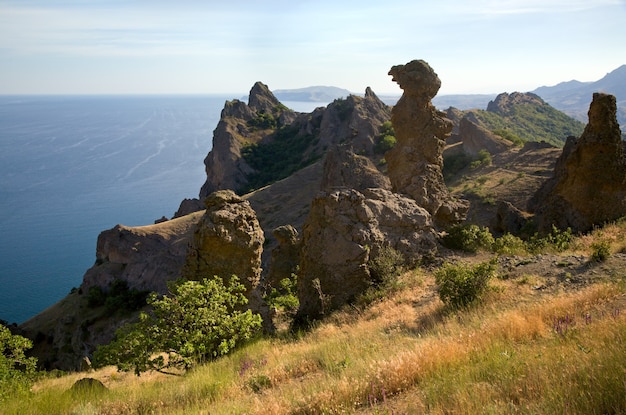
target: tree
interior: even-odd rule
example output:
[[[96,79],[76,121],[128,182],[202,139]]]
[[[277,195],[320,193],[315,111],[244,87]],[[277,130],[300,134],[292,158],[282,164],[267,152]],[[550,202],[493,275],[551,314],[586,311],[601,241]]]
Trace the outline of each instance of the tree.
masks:
[[[135,374],[151,370],[163,372],[170,368],[188,369],[197,364],[226,354],[242,342],[250,339],[261,328],[261,317],[249,310],[243,311],[239,307],[246,304],[247,300],[243,294],[245,289],[236,276],[232,276],[226,286],[220,277],[195,281],[181,281],[168,285],[171,295],[159,298],[155,292],[150,295],[148,302],[152,307],[152,313],[141,313],[138,322],[124,326],[116,332],[116,339],[108,345],[99,347],[94,356],[94,365],[99,366],[116,364],[119,370],[126,371],[134,370]]]
[[[28,391],[34,380],[36,373],[36,369],[37,359],[33,357],[26,357],[24,352],[32,347],[32,343],[30,340],[18,335],[13,335],[7,327],[0,324],[0,403],[8,396],[23,391]]]

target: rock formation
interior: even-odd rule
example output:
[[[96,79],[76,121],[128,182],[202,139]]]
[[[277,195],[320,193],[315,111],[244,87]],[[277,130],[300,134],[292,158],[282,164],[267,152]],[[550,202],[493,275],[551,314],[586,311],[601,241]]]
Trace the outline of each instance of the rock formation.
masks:
[[[379,171],[369,158],[355,154],[351,145],[344,144],[335,146],[328,151],[325,158],[324,173],[322,178],[321,189],[324,191],[331,191],[336,188],[352,188],[360,191],[369,188],[378,188],[391,189],[389,179]]]
[[[494,155],[507,150],[513,147],[513,143],[472,122],[466,116],[460,120],[459,131],[459,136],[461,137],[463,150],[466,154],[473,156],[477,156],[480,150],[485,150]]]
[[[236,99],[225,103],[220,120],[213,134],[213,146],[204,161],[207,179],[200,191],[200,199],[202,200],[214,191],[227,189],[238,190],[247,184],[247,176],[255,171],[241,156],[241,149],[246,145],[258,143],[267,137],[269,131],[278,126],[292,123],[295,119],[296,114],[282,105],[263,83],[257,81],[250,91],[248,104]],[[273,120],[276,124],[270,123],[253,126],[249,123],[264,118],[268,120]]]
[[[301,243],[298,232],[292,225],[283,225],[273,230],[273,234],[279,245],[271,251],[271,256],[268,273],[265,282],[265,286],[278,288],[280,281],[286,278],[291,278],[292,274],[297,274],[300,260],[300,255]]]
[[[298,294],[300,301],[299,320],[314,319],[353,300],[373,283],[368,266],[369,259],[381,246],[389,246],[402,253],[408,263],[414,263],[424,255],[432,255],[436,247],[436,239],[430,214],[413,200],[385,189],[373,188],[361,191],[347,189],[323,192],[312,202],[311,211],[303,229],[303,247],[298,284]]]
[[[113,281],[118,280],[126,281],[130,289],[155,291],[163,294],[167,292],[167,282],[179,278],[181,269],[184,263],[188,245],[192,239],[193,233],[201,213],[194,214],[153,225],[134,227],[118,225],[111,229],[102,232],[98,237],[96,251],[96,263],[85,273],[81,287],[84,292],[88,292],[91,287],[98,286],[106,290]]]
[[[255,213],[250,204],[228,189],[212,193],[205,200],[206,211],[199,221],[187,252],[186,263],[182,270],[182,276],[193,281],[218,276],[226,280],[235,274],[246,288],[246,298],[251,299],[252,294],[259,284],[261,272],[261,255],[263,248],[264,236]]]
[[[545,183],[533,197],[528,207],[536,214],[536,223],[540,230],[547,231],[554,225],[561,229],[569,227],[576,232],[584,232],[604,223],[626,215],[626,162],[624,158],[624,144],[621,138],[621,131],[616,119],[616,101],[614,96],[595,92],[588,112],[589,122],[580,138],[569,137],[555,167],[554,176]]]
[[[438,76],[427,63],[421,60],[415,60],[403,65],[393,66],[389,73],[404,91],[402,96],[392,111],[392,123],[395,131],[397,142],[396,146],[385,155],[388,165],[388,172],[394,191],[410,195],[421,206],[431,213],[438,224],[444,226],[460,222],[465,218],[469,205],[466,201],[454,199],[447,190],[442,174],[443,160],[442,155],[446,140],[452,128],[452,122],[447,119],[444,113],[436,110],[431,101],[441,86]]]

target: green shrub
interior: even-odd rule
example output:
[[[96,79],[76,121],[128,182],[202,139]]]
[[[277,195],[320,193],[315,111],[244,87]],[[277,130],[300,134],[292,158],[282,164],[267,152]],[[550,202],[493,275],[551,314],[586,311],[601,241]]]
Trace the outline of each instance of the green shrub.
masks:
[[[108,291],[103,290],[100,286],[94,286],[89,289],[87,296],[87,302],[88,306],[93,308],[97,307],[104,306],[107,313],[121,312],[126,313],[138,310],[146,305],[146,300],[149,292],[144,290],[129,289],[127,281],[119,279],[110,282]]]
[[[504,255],[511,255],[522,254],[526,252],[526,243],[520,238],[509,233],[507,233],[502,236],[498,238],[496,238],[492,247],[492,251],[499,254]]]
[[[37,359],[33,357],[26,357],[25,352],[33,346],[30,340],[18,335],[13,335],[8,328],[0,324],[0,403],[9,397],[28,392],[35,379],[36,371]]]
[[[266,295],[265,299],[268,305],[271,307],[289,312],[296,312],[299,306],[299,300],[297,296],[297,275],[292,273],[291,278],[285,278],[280,281],[278,287],[272,287],[270,292]]]
[[[610,245],[609,241],[598,241],[591,244],[592,252],[590,258],[591,262],[603,262],[607,260],[611,254]]]
[[[94,366],[99,367],[107,365],[116,364],[119,370],[126,371],[134,370],[137,375],[148,370],[164,371],[170,368],[188,369],[199,363],[225,355],[238,345],[249,339],[261,328],[261,317],[248,310],[241,312],[241,306],[246,304],[247,300],[243,294],[245,287],[232,275],[228,286],[218,277],[201,281],[181,281],[169,285],[171,295],[160,298],[154,292],[147,301],[154,308],[151,314],[141,312],[139,322],[124,326],[116,332],[116,339],[108,345],[99,347],[94,355]]]
[[[247,122],[248,126],[249,126],[255,129],[273,129],[277,127],[277,121],[275,117],[271,114],[262,112],[258,113],[256,117],[252,119]]]
[[[435,279],[438,286],[439,297],[445,305],[453,309],[457,309],[469,306],[476,301],[480,299],[482,295],[487,289],[489,280],[495,275],[496,265],[494,261],[490,261],[479,264],[473,266],[468,264],[456,264],[447,263],[435,272]]]
[[[395,136],[395,132],[392,125],[391,121],[385,121],[381,126],[379,135],[378,136],[374,148],[374,152],[377,154],[383,154],[391,149],[395,146],[397,141]]]
[[[367,264],[370,272],[371,280],[371,286],[357,298],[356,305],[365,306],[385,297],[401,288],[399,277],[405,269],[406,260],[402,253],[389,246],[383,246],[372,249],[369,260]]]
[[[374,147],[374,152],[378,154],[383,154],[388,151],[392,149],[396,144],[397,141],[394,135],[386,135],[385,136],[379,139],[376,143]]]
[[[569,248],[574,236],[570,227],[565,230],[561,230],[553,225],[550,233],[544,236],[541,236],[536,233],[532,236],[530,238],[527,243],[527,250],[532,253],[541,253],[547,251],[562,252]]]
[[[462,250],[468,252],[476,252],[481,249],[487,250],[491,250],[494,243],[494,239],[488,228],[479,226],[474,224],[456,225],[448,229],[447,233],[442,239],[443,245],[451,249]]]

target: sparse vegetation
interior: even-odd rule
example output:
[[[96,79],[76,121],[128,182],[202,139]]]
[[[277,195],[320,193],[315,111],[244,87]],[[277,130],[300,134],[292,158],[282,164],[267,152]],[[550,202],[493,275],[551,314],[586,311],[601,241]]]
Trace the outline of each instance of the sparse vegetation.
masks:
[[[249,143],[241,149],[241,155],[248,165],[256,171],[247,176],[248,182],[243,188],[239,189],[238,193],[243,194],[284,178],[320,159],[320,155],[312,150],[318,139],[314,136],[300,133],[299,129],[288,126],[284,126],[277,130],[271,140],[261,143]]]
[[[489,280],[495,275],[496,264],[493,260],[475,265],[446,263],[439,269],[435,273],[435,280],[439,287],[438,290],[439,296],[443,303],[452,309],[459,309],[469,306],[481,298],[487,288]]]
[[[140,309],[146,305],[146,300],[149,292],[144,290],[129,289],[127,281],[118,279],[109,284],[109,289],[106,291],[99,286],[94,286],[89,289],[87,296],[87,302],[88,306],[93,308],[97,307],[104,306],[105,312],[109,314],[117,312],[124,313],[129,313]]]
[[[375,154],[383,154],[388,151],[392,149],[396,144],[396,139],[392,124],[390,121],[385,121],[382,125],[378,136],[375,143],[374,150]]]
[[[562,147],[568,136],[580,136],[584,128],[584,123],[577,121],[561,112],[546,104],[542,106],[530,104],[518,104],[513,107],[513,112],[505,115],[485,110],[471,110],[474,116],[484,127],[503,137],[515,143],[529,141],[544,141],[557,146]]]

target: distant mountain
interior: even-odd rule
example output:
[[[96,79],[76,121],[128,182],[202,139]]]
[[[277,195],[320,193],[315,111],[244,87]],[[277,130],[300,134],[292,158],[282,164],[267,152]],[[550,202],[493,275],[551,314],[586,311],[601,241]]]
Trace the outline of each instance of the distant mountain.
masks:
[[[467,95],[459,94],[454,95],[446,95],[436,96],[432,101],[435,106],[440,110],[444,110],[450,107],[456,108],[460,110],[478,109],[482,109],[486,108],[489,102],[496,98],[497,94],[471,94]]]
[[[604,92],[616,96],[618,109],[617,114],[617,118],[622,130],[626,132],[626,65],[623,65],[609,73],[599,80],[594,82],[580,82],[575,80],[560,83],[554,86],[543,86],[532,91],[554,107],[580,121],[587,122],[587,114],[594,92]]]
[[[291,101],[314,102],[328,103],[340,98],[344,98],[351,94],[349,90],[331,86],[313,86],[309,87],[296,89],[290,89],[276,90],[272,91],[276,98],[277,98],[281,101]]]

